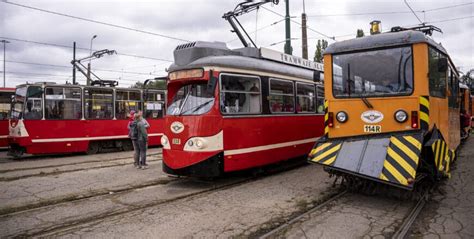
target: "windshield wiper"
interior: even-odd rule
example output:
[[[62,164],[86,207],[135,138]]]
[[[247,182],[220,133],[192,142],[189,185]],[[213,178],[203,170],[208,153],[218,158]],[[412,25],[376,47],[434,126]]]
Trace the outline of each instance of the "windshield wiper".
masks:
[[[191,110],[194,110],[190,113],[193,113],[197,111],[205,106],[214,100],[215,99],[212,99],[202,104],[189,109],[181,113],[182,114],[183,114]]]
[[[361,99],[366,106],[370,109],[371,109],[375,108],[373,106],[365,96],[366,96],[366,93],[365,92],[361,94]]]

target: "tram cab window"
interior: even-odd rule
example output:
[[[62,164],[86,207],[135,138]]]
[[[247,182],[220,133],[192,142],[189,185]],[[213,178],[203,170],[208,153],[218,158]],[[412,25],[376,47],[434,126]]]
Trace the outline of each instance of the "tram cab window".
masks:
[[[145,118],[154,119],[161,118],[164,116],[165,104],[165,92],[161,92],[149,90],[145,92],[145,96],[144,109]]]
[[[429,46],[429,84],[430,96],[442,98],[446,98],[446,84],[447,72],[439,72],[438,69],[438,65],[439,59],[442,57],[446,57],[439,52],[433,48]]]
[[[292,113],[295,111],[294,86],[292,81],[281,80],[270,78],[270,91],[269,95],[270,99],[269,101],[270,107],[270,111],[273,113]]]
[[[43,115],[42,110],[43,91],[41,87],[39,86],[29,86],[27,92],[26,106],[24,110],[24,119],[42,119]]]
[[[11,97],[12,93],[8,92],[0,92],[0,120],[6,120],[8,117],[10,110]]]
[[[228,74],[221,74],[220,79],[221,89],[220,104],[221,112],[225,114],[252,114],[261,113],[261,91],[260,78],[252,76]]]
[[[11,112],[10,117],[13,119],[21,119],[23,116],[23,110],[24,104],[26,97],[27,87],[25,86],[21,86],[16,89],[11,108]]]
[[[449,92],[450,92],[448,100],[448,104],[450,108],[459,108],[459,95],[460,97],[459,81],[457,77],[452,68],[450,68],[448,72],[449,72]],[[461,101],[461,105],[463,102],[464,101]]]
[[[207,83],[194,83],[181,86],[174,96],[170,105],[167,110],[167,115],[199,115],[207,113],[211,109],[215,102],[215,98],[213,94],[207,91]]]
[[[49,87],[45,88],[45,119],[82,119],[81,94],[81,88]]]
[[[142,109],[140,105],[141,101],[141,96],[140,91],[131,91],[117,90],[116,92],[115,115],[116,119],[128,119],[129,114],[131,110],[133,110],[137,112]]]
[[[317,109],[316,110],[318,114],[323,114],[325,113],[324,106],[325,95],[324,94],[324,88],[319,86],[316,87],[317,93],[317,101],[316,105]]]
[[[90,119],[113,119],[113,93],[112,89],[103,89],[89,88],[84,90],[85,108],[85,118]]]
[[[316,98],[315,86],[314,84],[296,83],[296,88],[297,99],[296,108],[296,112],[301,113],[315,113],[316,109]]]

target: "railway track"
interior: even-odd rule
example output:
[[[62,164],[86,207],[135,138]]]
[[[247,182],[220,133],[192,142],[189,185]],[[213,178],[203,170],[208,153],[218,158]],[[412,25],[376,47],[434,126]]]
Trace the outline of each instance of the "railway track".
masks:
[[[11,181],[33,177],[43,177],[60,174],[80,171],[97,169],[130,165],[133,159],[130,157],[125,157],[123,158],[119,158],[104,160],[91,161],[79,163],[65,164],[57,166],[46,166],[34,168],[22,169],[8,170],[4,172],[0,173],[0,181]],[[161,153],[157,154],[152,154],[147,157],[157,156],[157,159],[149,159],[148,163],[161,161]]]
[[[44,223],[46,220],[28,229],[28,225],[23,225],[24,231],[8,233],[0,236],[1,237],[10,237],[53,236],[58,232],[62,232],[79,228],[83,225],[93,222],[107,219],[107,218],[133,212],[151,207],[162,205],[184,199],[206,195],[221,190],[229,189],[235,187],[257,180],[262,179],[267,176],[276,174],[284,171],[291,170],[299,166],[291,166],[288,168],[277,170],[271,170],[268,174],[250,175],[247,172],[244,176],[240,175],[232,176],[228,179],[213,181],[205,181],[183,178],[169,178],[165,181],[152,183],[153,184],[132,187],[114,192],[104,192],[89,196],[60,202],[53,202],[30,209],[26,207],[24,210],[13,212],[0,216],[0,221],[10,220],[17,221],[24,217],[33,218],[37,218],[47,212],[52,215],[56,209],[60,211],[66,208],[81,204],[88,205],[95,205],[98,200],[102,202],[106,200],[117,202],[117,198],[124,197],[141,192],[145,195],[153,195],[153,190],[158,190],[167,191],[174,189],[177,184],[185,185],[185,192],[174,197],[168,198],[155,198],[147,202],[142,202],[134,204],[129,202],[125,203],[119,202],[113,205],[113,210],[93,213],[80,217],[73,217],[69,216],[64,219],[59,219],[54,216],[55,223]],[[190,188],[189,184],[198,184],[197,188]],[[164,189],[159,188],[164,186]]]
[[[305,211],[292,219],[273,229],[260,236],[259,238],[262,239],[276,238],[279,234],[279,233],[283,231],[294,224],[294,223],[305,220],[307,216],[317,211],[331,203],[335,202],[338,199],[344,196],[349,191],[345,190],[344,190],[330,197],[323,202],[310,209],[306,211]]]

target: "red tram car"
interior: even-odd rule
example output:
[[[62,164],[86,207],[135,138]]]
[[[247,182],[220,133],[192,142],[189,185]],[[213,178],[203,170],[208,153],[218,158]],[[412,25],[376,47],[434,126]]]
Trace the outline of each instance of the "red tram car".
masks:
[[[322,64],[263,48],[259,49],[249,47],[233,50],[228,49],[224,43],[196,42],[178,46],[174,52],[175,60],[169,70],[168,95],[168,105],[163,136],[161,140],[163,147],[163,171],[170,174],[203,177],[215,177],[228,172],[258,167],[305,155],[309,152],[314,142],[324,132],[324,99],[322,86],[319,82],[322,70]]]
[[[8,143],[7,138],[9,133],[8,132],[8,118],[10,113],[11,96],[14,94],[15,90],[14,88],[0,88],[0,149],[7,149],[8,147]]]
[[[129,120],[128,115],[131,110],[143,110],[144,117],[151,126],[149,130],[149,146],[159,145],[163,129],[163,119],[165,108],[166,91],[160,90],[106,87],[71,85],[59,85],[47,83],[40,83],[36,84],[26,84],[17,86],[13,100],[9,128],[9,138],[10,154],[20,157],[23,153],[34,154],[54,154],[80,152],[85,152],[89,154],[93,154],[107,148],[117,148],[125,150],[133,149],[131,142],[128,138],[127,124]]]

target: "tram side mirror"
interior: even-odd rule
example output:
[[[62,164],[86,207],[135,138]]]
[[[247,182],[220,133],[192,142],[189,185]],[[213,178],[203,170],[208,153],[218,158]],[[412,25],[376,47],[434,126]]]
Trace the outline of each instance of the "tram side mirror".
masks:
[[[210,74],[210,78],[207,85],[207,89],[206,90],[209,95],[213,95],[215,90],[215,88],[217,84],[217,78],[212,75],[212,71]]]
[[[438,72],[446,72],[448,68],[448,59],[443,57],[438,60]]]
[[[321,73],[318,71],[313,71],[313,81],[316,82],[320,82],[321,80]]]

